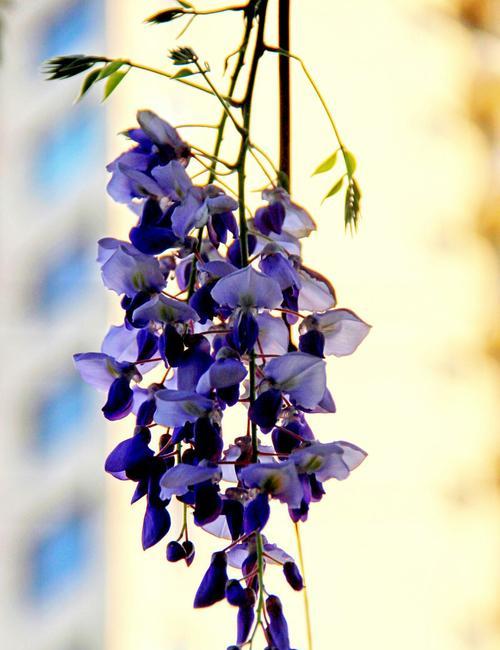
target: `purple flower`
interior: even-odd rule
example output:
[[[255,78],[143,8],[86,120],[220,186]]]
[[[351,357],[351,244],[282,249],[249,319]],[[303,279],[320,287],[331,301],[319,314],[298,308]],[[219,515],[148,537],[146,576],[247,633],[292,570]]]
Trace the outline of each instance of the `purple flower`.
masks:
[[[357,316],[354,312],[346,309],[337,309],[321,313],[316,313],[309,316],[302,322],[301,330],[307,333],[320,333],[324,338],[324,350],[325,354],[332,354],[338,357],[348,355],[353,353],[368,334],[371,327]]]
[[[270,204],[256,213],[255,225],[263,234],[268,235],[271,231],[281,235],[282,230],[297,238],[307,237],[316,227],[315,223],[308,213],[301,207],[291,201],[289,194],[282,188],[274,188],[263,191],[262,198]]]
[[[100,241],[99,260],[104,258],[101,269],[102,278],[105,286],[120,295],[124,294],[130,298],[134,298],[138,293],[143,291],[151,293],[159,291],[165,287],[166,282],[157,259],[142,253],[130,244],[116,240],[105,239]]]
[[[187,165],[190,155],[190,148],[179,136],[175,129],[152,112],[144,110],[137,113],[137,119],[141,127],[140,129],[132,129],[127,132],[128,137],[137,144],[134,147],[121,155],[114,161],[108,165],[107,170],[113,174],[108,186],[108,192],[115,201],[122,203],[130,203],[134,198],[138,198],[144,195],[128,171],[140,172],[147,179],[152,169],[159,165],[165,165],[174,160],[179,160],[182,164]]]
[[[298,472],[303,473],[314,474],[319,481],[323,482],[331,478],[335,478],[339,480],[343,480],[347,478],[352,470],[359,466],[367,456],[366,452],[355,445],[341,441],[329,443],[314,442],[307,446],[293,451],[290,456],[290,460],[294,462]]]
[[[289,461],[279,463],[257,463],[249,465],[243,468],[240,473],[240,478],[249,488],[258,488],[275,498],[293,508],[298,508],[302,500],[303,492],[295,464]]]
[[[314,408],[323,398],[326,388],[326,368],[323,360],[315,356],[300,352],[292,352],[273,359],[265,367],[266,377],[272,381],[273,386],[289,396],[296,405],[308,409]]]
[[[102,391],[107,391],[115,379],[132,371],[132,377],[140,380],[141,376],[133,366],[129,363],[120,363],[108,355],[103,353],[78,353],[73,356],[75,365],[81,376],[84,381],[95,388]]]

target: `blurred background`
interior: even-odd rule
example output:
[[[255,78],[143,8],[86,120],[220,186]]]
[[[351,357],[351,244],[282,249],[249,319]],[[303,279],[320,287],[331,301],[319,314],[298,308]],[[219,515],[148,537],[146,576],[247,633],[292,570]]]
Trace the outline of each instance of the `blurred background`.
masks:
[[[320,229],[305,244],[305,260],[334,281],[341,306],[351,307],[375,327],[355,356],[331,361],[328,370],[339,413],[315,418],[312,426],[321,440],[349,439],[369,451],[369,459],[347,482],[329,486],[328,497],[314,508],[303,532],[316,650],[497,650],[500,646],[500,491],[498,274],[500,255],[500,1],[491,0],[297,0],[293,4],[292,49],[307,60],[334,114],[347,145],[356,153],[363,192],[363,219],[356,237],[344,233],[340,196],[320,206],[330,180],[310,173],[334,146],[321,110],[297,67],[293,71],[294,195],[315,217]],[[0,4],[3,49],[0,67],[1,346],[0,561],[0,648],[10,650],[221,650],[233,640],[234,612],[222,604],[204,612],[191,610],[192,597],[206,566],[211,544],[198,545],[198,560],[189,571],[164,562],[164,543],[144,554],[140,546],[141,503],[129,508],[130,487],[103,475],[105,454],[130,431],[131,422],[107,426],[100,417],[101,400],[76,377],[71,360],[72,352],[97,350],[110,321],[117,322],[116,302],[101,286],[95,259],[95,240],[106,235],[125,235],[132,222],[125,208],[113,206],[105,195],[105,164],[127,145],[117,133],[133,125],[136,109],[150,107],[172,123],[216,120],[220,111],[214,101],[167,81],[133,71],[104,107],[96,94],[73,106],[81,79],[47,84],[39,73],[46,58],[65,53],[102,53],[162,66],[180,25],[152,28],[141,24],[145,17],[174,3],[130,0],[14,0]],[[239,43],[238,17],[199,18],[179,43],[192,44],[220,76],[223,57]],[[276,59],[268,58],[257,89],[256,140],[275,153]],[[296,648],[305,649],[301,596],[291,593],[285,600]],[[291,526],[283,516],[270,535],[295,554]],[[209,147],[211,134],[183,132]],[[224,4],[199,0],[199,9]]]

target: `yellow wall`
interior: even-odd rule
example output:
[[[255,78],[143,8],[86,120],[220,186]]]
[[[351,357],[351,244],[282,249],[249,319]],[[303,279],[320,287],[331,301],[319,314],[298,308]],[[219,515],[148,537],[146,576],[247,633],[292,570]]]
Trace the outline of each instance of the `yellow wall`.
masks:
[[[371,456],[347,482],[328,486],[328,497],[313,509],[304,537],[317,650],[401,650],[492,650],[497,647],[495,598],[499,572],[498,498],[494,490],[498,442],[496,391],[497,369],[483,351],[494,317],[495,263],[493,251],[476,233],[476,223],[488,176],[488,143],[466,115],[477,67],[472,35],[445,11],[447,4],[420,0],[304,0],[294,3],[294,49],[309,62],[348,143],[359,159],[359,177],[364,192],[363,221],[356,237],[343,234],[341,199],[319,205],[328,181],[323,177],[310,178],[311,170],[332,151],[333,142],[320,109],[298,70],[294,75],[294,196],[314,214],[320,229],[305,245],[305,259],[334,280],[341,306],[349,306],[375,326],[355,356],[328,362],[339,414],[314,418],[314,430],[322,440],[348,439],[366,448]],[[130,509],[127,486],[109,479],[109,605],[108,650],[220,650],[233,639],[235,611],[220,605],[204,612],[190,609],[193,595],[207,563],[208,551],[198,547],[198,560],[190,570],[164,562],[164,544],[143,554],[140,548],[141,503]],[[111,102],[110,157],[125,145],[113,134],[133,124],[136,108],[151,107],[171,121],[212,120],[220,113],[216,102],[168,82],[133,71]],[[140,21],[166,3],[109,2],[110,52],[161,66],[178,27],[145,28]],[[200,18],[180,43],[195,44],[199,55],[215,64],[236,41],[232,28],[238,18]],[[270,58],[257,94],[256,139],[272,149],[276,141],[274,116],[275,60]],[[293,594],[285,599],[296,648],[305,648],[300,596]],[[275,540],[295,552],[291,524],[283,517],[275,531]],[[113,208],[110,231],[129,224],[125,209]],[[124,436],[122,424],[112,429],[112,443]]]

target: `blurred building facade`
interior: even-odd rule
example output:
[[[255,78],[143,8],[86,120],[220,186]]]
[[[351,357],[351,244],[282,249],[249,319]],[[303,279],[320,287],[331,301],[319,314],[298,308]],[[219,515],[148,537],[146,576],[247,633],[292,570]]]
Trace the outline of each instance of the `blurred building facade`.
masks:
[[[94,263],[95,241],[106,227],[103,181],[105,123],[102,107],[73,105],[77,85],[48,83],[40,75],[41,62],[52,56],[75,51],[104,49],[104,3],[100,0],[26,0],[5,6],[0,82],[1,148],[0,157],[1,263],[1,334],[2,380],[0,398],[2,449],[0,456],[0,517],[2,531],[0,545],[0,647],[6,650],[100,650],[103,646],[104,595],[104,535],[102,462],[105,448],[105,435],[94,393],[83,385],[72,369],[71,355],[74,351],[92,349],[104,332],[106,304]]]

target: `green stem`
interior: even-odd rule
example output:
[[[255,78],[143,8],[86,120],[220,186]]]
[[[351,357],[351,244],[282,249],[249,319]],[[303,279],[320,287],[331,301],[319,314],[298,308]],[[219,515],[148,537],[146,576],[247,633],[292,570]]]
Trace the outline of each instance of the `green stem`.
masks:
[[[326,102],[317,85],[304,62],[300,57],[289,52],[272,46],[266,45],[266,51],[278,54],[282,56],[286,56],[299,62],[304,73],[315,93],[323,108],[331,126],[342,154],[348,175],[350,178],[352,176],[351,171],[351,164],[348,158],[347,149],[344,144],[331,112]]]
[[[210,79],[206,70],[202,68],[198,60],[194,60],[194,64],[209,86],[213,94],[219,101],[223,107],[224,111],[233,123],[237,131],[242,135],[244,127],[241,126],[231,111],[225,98],[222,97],[215,86]]]
[[[233,71],[228,92],[228,101],[231,101],[236,87],[239,75],[243,67],[246,52],[253,24],[254,12],[252,5],[249,5],[245,15],[246,19],[243,39],[240,48],[237,62]],[[212,183],[216,177],[216,170],[218,158],[223,140],[224,132],[228,117],[227,111],[224,109],[217,129],[217,133],[212,163],[209,173],[208,184]],[[188,294],[188,300],[193,295],[196,281],[196,269],[197,271],[196,257],[194,257],[190,275]],[[203,236],[203,228],[200,228],[197,237],[196,251],[200,252]]]
[[[192,10],[194,11],[187,10],[181,11],[185,15],[192,15],[196,16],[201,15],[210,15],[217,14],[230,11],[246,11],[250,3],[246,3],[248,4],[241,5],[227,6],[215,9],[207,10]]]
[[[305,572],[305,565],[302,545],[299,526],[298,522],[295,522],[295,532],[298,552],[300,569],[304,584],[302,592],[303,592],[304,607],[306,623],[306,627],[308,646],[308,650],[313,650],[312,629],[312,625],[310,611],[310,607],[307,588],[307,584]]]
[[[175,75],[160,69],[148,66],[144,64],[137,63],[127,59],[124,59],[124,64],[134,68],[150,72],[178,82],[196,89],[208,94],[213,95],[212,90],[189,80],[181,77],[175,77]]]

